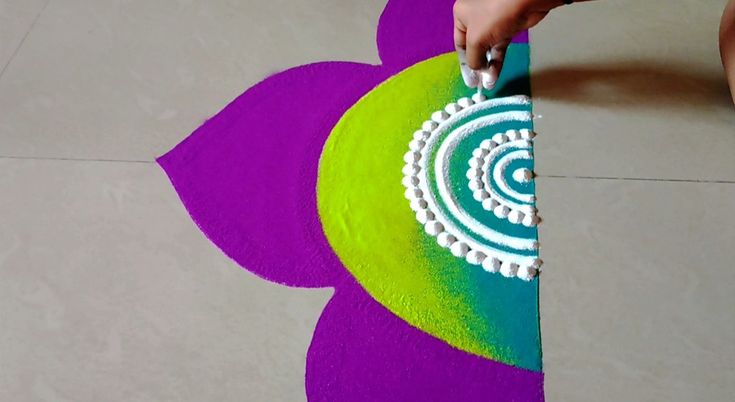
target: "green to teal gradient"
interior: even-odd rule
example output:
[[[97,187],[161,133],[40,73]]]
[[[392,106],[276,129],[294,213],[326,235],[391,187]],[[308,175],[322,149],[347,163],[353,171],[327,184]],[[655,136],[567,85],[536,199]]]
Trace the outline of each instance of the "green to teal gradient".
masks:
[[[501,233],[523,239],[534,240],[538,238],[536,228],[513,224],[506,219],[496,217],[492,212],[484,210],[481,204],[474,199],[472,190],[469,188],[466,173],[469,167],[468,162],[472,157],[472,152],[479,147],[481,142],[486,139],[491,138],[494,134],[512,129],[532,128],[532,122],[512,121],[499,123],[474,132],[460,142],[452,154],[448,164],[449,168],[450,185],[457,202],[465,212],[479,221],[486,226],[492,228]],[[439,200],[438,207],[443,210],[443,215],[449,218],[454,225],[463,229],[463,233],[477,242],[493,247],[494,249],[519,255],[537,257],[537,250],[517,250],[502,244],[490,242],[475,234],[469,228],[454,217],[444,203]],[[449,125],[439,133],[439,143],[452,131],[477,118],[485,115],[510,111],[529,111],[531,106],[521,105],[501,105],[479,113],[474,113]],[[435,169],[428,169],[428,185],[434,195],[439,193]],[[429,166],[434,166],[437,162],[437,153],[440,146],[435,146],[429,156]],[[520,149],[511,145],[508,150],[501,152],[499,158],[508,153]],[[496,192],[503,194],[493,181],[489,181]]]
[[[414,133],[429,116],[449,103],[473,94],[462,82],[455,53],[448,53],[419,63],[392,77],[374,89],[348,110],[333,130],[322,152],[317,188],[318,209],[326,236],[342,263],[374,299],[412,325],[462,350],[508,364],[536,371],[541,371],[541,356],[538,309],[538,280],[527,282],[489,273],[458,258],[438,246],[435,238],[428,236],[417,221],[405,198],[402,182],[403,156]],[[529,94],[528,75],[529,49],[527,44],[514,44],[509,48],[502,78],[490,96]],[[538,238],[535,229],[514,228],[523,237]],[[463,163],[461,187],[466,188],[467,159]],[[464,158],[470,151],[458,149],[457,154]]]

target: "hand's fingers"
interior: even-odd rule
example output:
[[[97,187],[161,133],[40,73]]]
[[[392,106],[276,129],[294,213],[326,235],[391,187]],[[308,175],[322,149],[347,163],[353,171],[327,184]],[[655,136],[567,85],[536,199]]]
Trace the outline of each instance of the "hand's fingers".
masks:
[[[529,29],[535,26],[544,18],[545,18],[549,11],[540,11],[538,12],[533,12],[527,15],[525,20],[521,27],[523,29]]]
[[[479,79],[478,74],[469,67],[467,63],[465,47],[466,41],[465,27],[459,20],[455,19],[454,34],[454,40],[455,46],[460,62],[460,70],[464,81],[467,86],[471,88],[476,88],[479,84]]]
[[[466,45],[466,26],[459,19],[455,18],[454,21],[454,44],[457,49],[465,49]]]
[[[464,82],[468,87],[472,88],[476,88],[479,84],[479,80],[478,73],[474,70],[471,69],[467,63],[465,49],[458,49],[457,52],[459,57],[460,65],[460,69]]]
[[[508,43],[506,42],[493,47],[489,52],[490,54],[490,62],[488,68],[481,74],[482,78],[482,84],[484,88],[490,90],[495,86],[502,70],[503,65]]]
[[[454,20],[454,36],[455,48],[464,50],[463,60],[468,67],[468,70],[475,70],[474,75],[478,76],[476,70],[480,70],[486,66],[487,62],[484,56],[484,50],[479,49],[482,45],[476,38],[471,36],[466,23],[470,10],[467,9],[466,2],[456,1],[453,8]],[[463,75],[471,75],[468,73],[463,73]],[[489,49],[489,46],[484,49]]]
[[[487,50],[491,48],[492,44],[486,42],[482,37],[478,36],[472,31],[468,29],[466,37],[466,50],[467,62],[470,68],[474,70],[481,70],[487,68],[488,64],[486,56]]]

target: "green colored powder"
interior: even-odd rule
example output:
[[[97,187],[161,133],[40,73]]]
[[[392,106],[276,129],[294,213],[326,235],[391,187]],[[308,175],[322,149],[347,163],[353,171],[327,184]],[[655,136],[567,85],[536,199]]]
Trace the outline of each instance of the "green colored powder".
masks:
[[[322,154],[317,187],[318,209],[327,238],[342,262],[372,297],[410,324],[463,350],[508,364],[538,371],[541,367],[537,301],[538,280],[529,283],[492,274],[453,256],[423,231],[404,197],[405,189],[401,183],[404,162],[402,158],[414,133],[433,112],[456,100],[474,94],[461,82],[456,55],[452,53],[432,58],[408,68],[377,87],[346,112],[329,137]],[[514,43],[509,49],[502,78],[494,95],[528,94],[528,45]]]

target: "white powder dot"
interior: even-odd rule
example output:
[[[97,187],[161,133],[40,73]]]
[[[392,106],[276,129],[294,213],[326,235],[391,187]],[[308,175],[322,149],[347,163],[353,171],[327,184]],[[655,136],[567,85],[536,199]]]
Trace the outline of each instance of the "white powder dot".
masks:
[[[522,137],[521,133],[517,130],[511,130],[513,129],[506,131],[506,136],[507,136],[509,140],[514,141],[521,139]]]
[[[471,158],[468,163],[470,167],[476,168],[480,168],[481,167],[483,162],[481,158]]]
[[[486,100],[487,98],[484,94],[480,93],[476,93],[472,95],[472,100],[476,103],[480,103]]]
[[[536,276],[537,272],[538,271],[534,268],[529,266],[520,266],[517,272],[517,277],[525,281],[531,281]]]
[[[530,182],[533,178],[533,172],[530,170],[526,168],[519,168],[512,173],[512,178],[517,182],[522,183],[526,183]]]
[[[483,184],[481,180],[477,179],[476,179],[469,181],[469,187],[472,191],[476,191],[481,189],[483,188]]]
[[[403,160],[407,163],[413,163],[419,160],[421,156],[422,155],[418,152],[414,151],[410,151],[405,154]]]
[[[471,180],[476,179],[481,177],[483,172],[480,169],[476,168],[472,168],[467,171],[466,176],[467,178]]]
[[[444,231],[444,227],[440,222],[436,221],[430,221],[425,224],[425,230],[428,234],[432,236],[436,236],[440,233]]]
[[[469,251],[469,247],[466,243],[462,242],[456,242],[450,246],[450,250],[451,252],[455,257],[464,258]]]
[[[487,258],[483,260],[482,265],[483,269],[488,272],[493,273],[498,273],[501,267],[501,263],[500,260],[494,257],[487,257]]]
[[[526,139],[530,139],[528,140],[535,138],[536,134],[536,133],[528,129],[522,129],[520,131],[522,138]]]
[[[472,154],[474,158],[480,159],[484,158],[488,153],[488,150],[482,149],[483,148],[480,148],[473,150]]]
[[[536,215],[526,215],[522,221],[523,225],[529,227],[533,227],[538,225],[540,221],[540,218]]]
[[[482,201],[482,208],[488,211],[493,211],[499,204],[497,200],[490,198],[488,198]]]
[[[473,192],[473,197],[476,201],[481,202],[490,197],[489,196],[489,195],[485,190],[481,189]]]
[[[437,241],[440,246],[446,248],[448,248],[457,241],[456,237],[452,235],[447,232],[441,232],[437,237]]]
[[[418,222],[422,224],[426,224],[429,221],[434,219],[435,218],[434,213],[428,210],[424,209],[420,210],[416,213],[416,218]]]
[[[416,212],[427,208],[428,206],[427,202],[425,200],[421,199],[416,199],[411,201],[410,206],[411,209]]]
[[[473,105],[475,103],[469,98],[466,97],[459,99],[457,103],[463,108],[467,108]]]
[[[417,186],[419,182],[419,179],[415,176],[406,176],[402,179],[402,183],[406,188]]]
[[[516,224],[520,224],[525,216],[521,211],[517,210],[512,210],[508,215],[508,219],[511,223]]]
[[[483,262],[486,257],[487,256],[483,253],[479,251],[475,250],[471,250],[467,253],[466,258],[467,262],[474,265],[479,265]]]
[[[502,144],[505,143],[508,139],[508,138],[505,134],[501,133],[496,133],[492,138],[492,140],[498,144]]]
[[[420,189],[416,188],[409,188],[405,191],[404,195],[408,200],[412,200],[419,199],[423,197],[423,193]]]
[[[450,115],[452,115],[460,111],[461,111],[462,107],[458,104],[454,103],[451,103],[445,107],[445,111]]]
[[[431,132],[437,128],[439,124],[433,121],[427,121],[423,123],[422,127],[423,131],[430,132]]]
[[[498,144],[494,141],[489,139],[485,139],[487,140],[483,140],[480,144],[480,147],[483,149],[490,150],[497,146]]]
[[[500,271],[500,273],[504,276],[509,278],[512,277],[516,276],[519,267],[517,264],[507,261],[506,261],[501,264]]]
[[[414,151],[419,151],[425,146],[425,142],[422,140],[417,140],[415,139],[410,142],[409,143],[409,148]]]
[[[426,139],[430,136],[430,133],[422,130],[417,130],[419,131],[414,132],[413,139],[418,141],[422,141]]]
[[[402,170],[402,173],[407,176],[414,176],[418,174],[420,170],[419,166],[415,164],[406,164]]]
[[[433,113],[431,117],[434,122],[440,123],[446,120],[449,116],[448,112],[442,111],[438,111]]]
[[[493,212],[496,216],[497,217],[501,219],[506,218],[510,212],[510,208],[504,205],[497,205],[493,210]]]

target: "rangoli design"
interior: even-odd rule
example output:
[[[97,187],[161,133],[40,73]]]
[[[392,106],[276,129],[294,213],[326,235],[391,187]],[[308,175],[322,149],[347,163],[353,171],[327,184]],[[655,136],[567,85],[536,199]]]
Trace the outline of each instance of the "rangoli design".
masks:
[[[538,243],[533,174],[533,118],[528,79],[529,47],[524,33],[508,49],[503,75],[494,90],[479,94],[463,85],[452,43],[452,0],[390,0],[378,26],[379,66],[345,62],[325,62],[298,67],[275,75],[252,87],[159,160],[195,223],[209,239],[240,265],[265,279],[290,286],[334,288],[334,294],[318,321],[307,356],[305,382],[309,401],[543,401],[543,385],[538,309]]]
[[[403,182],[411,208],[416,212],[416,218],[425,228],[426,233],[436,237],[439,245],[450,250],[455,257],[466,258],[468,263],[482,266],[486,271],[529,281],[535,277],[541,264],[536,252],[538,245],[535,232],[516,227],[509,228],[522,236],[504,232],[496,220],[507,219],[513,224],[534,227],[539,221],[534,205],[535,197],[530,183],[532,179],[532,143],[535,133],[528,128],[512,129],[492,135],[491,129],[505,125],[524,126],[531,120],[530,99],[520,96],[487,100],[481,91],[469,98],[465,97],[434,113],[415,134],[404,157]],[[467,178],[469,191],[455,184],[463,182],[458,173],[463,172],[462,160],[468,160]],[[476,136],[481,142],[473,147],[469,156],[461,157],[463,144],[477,142]],[[480,206],[494,215],[477,213]]]

